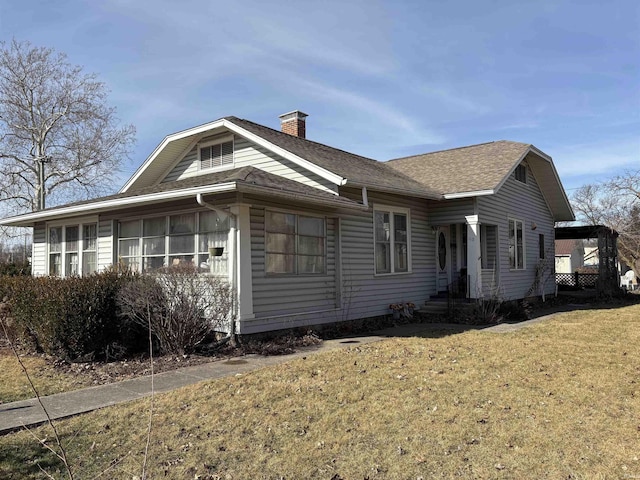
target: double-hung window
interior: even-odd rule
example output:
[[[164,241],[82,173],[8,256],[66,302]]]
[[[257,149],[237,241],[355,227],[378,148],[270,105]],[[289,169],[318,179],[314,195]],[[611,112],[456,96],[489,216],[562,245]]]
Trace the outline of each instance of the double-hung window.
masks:
[[[86,274],[90,273],[94,273],[97,269],[97,224],[88,224],[83,226],[83,231],[82,268],[82,272]]]
[[[509,219],[509,253],[510,269],[525,269],[525,246],[523,222],[519,220]]]
[[[397,207],[387,207],[377,206],[374,211],[375,263],[375,274],[404,273],[410,271],[410,222],[408,209],[400,209]]]
[[[321,274],[326,272],[326,252],[325,247],[326,235],[325,222],[324,218],[285,213],[265,211],[265,271],[269,274]]]
[[[67,276],[78,275],[79,271],[79,263],[78,265],[79,257],[78,247],[79,239],[79,227],[77,226],[70,226],[66,227],[65,238],[65,255],[66,259],[65,264],[65,272]]]
[[[49,238],[48,242],[49,254],[49,275],[56,276],[62,276],[62,243],[63,245],[62,235],[63,227],[53,227],[49,229]]]
[[[230,140],[218,140],[214,142],[203,144],[199,146],[199,161],[200,169],[203,170],[217,167],[221,167],[234,164],[234,144],[233,139]]]

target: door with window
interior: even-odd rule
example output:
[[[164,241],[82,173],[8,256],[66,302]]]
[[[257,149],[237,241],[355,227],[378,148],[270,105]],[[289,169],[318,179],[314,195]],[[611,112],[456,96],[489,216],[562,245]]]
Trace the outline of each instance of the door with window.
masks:
[[[437,283],[437,293],[446,292],[451,281],[451,268],[450,235],[450,230],[449,226],[441,226],[437,228],[436,237],[436,261]]]

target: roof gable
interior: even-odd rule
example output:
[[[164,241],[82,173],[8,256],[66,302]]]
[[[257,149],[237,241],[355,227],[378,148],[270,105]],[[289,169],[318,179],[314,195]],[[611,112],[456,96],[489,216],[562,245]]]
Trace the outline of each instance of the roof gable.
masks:
[[[551,158],[532,145],[504,140],[391,160],[387,162],[389,166],[415,179],[427,187],[434,190],[446,199],[462,198],[496,194],[519,164],[526,160],[556,221],[567,220],[575,220],[574,215]]]

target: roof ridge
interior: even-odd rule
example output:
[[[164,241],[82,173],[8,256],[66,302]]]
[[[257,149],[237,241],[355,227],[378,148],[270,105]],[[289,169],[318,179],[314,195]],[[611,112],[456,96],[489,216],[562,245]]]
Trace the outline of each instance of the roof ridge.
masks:
[[[385,163],[393,162],[398,160],[402,160],[440,153],[452,151],[478,147],[486,145],[501,143],[509,143],[525,145],[532,145],[530,144],[526,144],[521,142],[517,142],[509,140],[497,140],[493,141],[485,142],[482,143],[464,146],[447,149],[438,150],[429,152],[390,159],[384,162]]]
[[[233,116],[228,117],[223,117],[228,120],[233,121],[234,119],[243,121],[254,125],[259,127],[268,129],[276,133],[281,135],[286,136],[285,138],[295,139],[310,143],[356,157],[373,162],[377,164],[386,163],[381,161],[371,158],[360,155],[338,148],[309,139],[288,134],[281,131],[268,126],[257,123],[250,120],[245,119]]]

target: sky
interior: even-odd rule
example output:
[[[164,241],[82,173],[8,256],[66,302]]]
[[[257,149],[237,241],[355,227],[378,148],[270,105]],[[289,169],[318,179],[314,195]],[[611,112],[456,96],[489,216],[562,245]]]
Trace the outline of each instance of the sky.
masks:
[[[96,73],[110,90],[109,105],[116,107],[121,122],[137,127],[137,142],[130,161],[122,166],[121,185],[146,158],[166,135],[232,114],[279,130],[278,115],[297,109],[307,113],[307,138],[381,161],[405,156],[504,139],[533,144],[552,157],[568,195],[583,184],[598,182],[640,166],[640,0],[518,0],[275,1],[61,0],[0,0],[0,41],[23,40],[68,54],[70,63],[83,66],[85,73]]]

